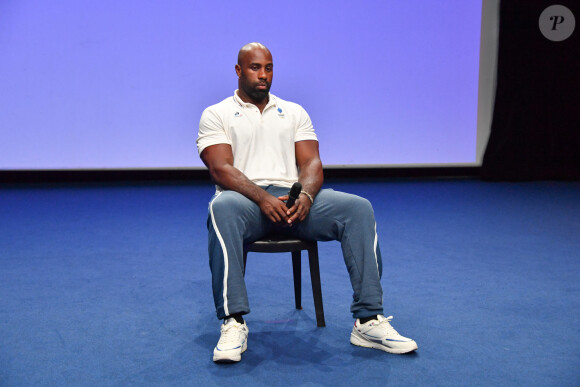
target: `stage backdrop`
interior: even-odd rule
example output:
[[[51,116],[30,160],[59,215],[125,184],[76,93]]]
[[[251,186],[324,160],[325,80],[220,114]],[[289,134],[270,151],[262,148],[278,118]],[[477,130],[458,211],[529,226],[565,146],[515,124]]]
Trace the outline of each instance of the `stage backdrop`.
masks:
[[[195,145],[199,117],[204,108],[232,95],[237,84],[234,70],[238,49],[247,42],[259,41],[270,47],[276,64],[272,92],[282,98],[301,103],[311,115],[321,143],[321,153],[324,165],[477,165],[478,82],[482,1],[448,0],[313,1],[305,0],[252,5],[229,1],[60,0],[2,0],[0,4],[0,170],[37,169],[176,168],[202,166]]]
[[[577,19],[580,15],[580,5],[579,1],[565,0],[552,1],[544,0],[502,0],[501,4],[497,83],[497,93],[491,134],[485,154],[482,172],[484,178],[499,180],[555,179],[580,178],[580,33]]]

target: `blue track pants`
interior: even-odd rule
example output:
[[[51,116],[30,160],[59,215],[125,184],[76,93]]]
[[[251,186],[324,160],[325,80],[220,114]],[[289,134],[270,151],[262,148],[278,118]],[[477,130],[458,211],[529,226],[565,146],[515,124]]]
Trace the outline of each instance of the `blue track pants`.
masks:
[[[351,309],[354,318],[361,318],[383,313],[382,302],[382,288],[380,282],[382,271],[382,261],[376,233],[376,226],[373,209],[369,201],[358,196],[323,188],[318,194],[305,221],[289,227],[276,226],[261,212],[259,206],[244,196],[234,191],[223,191],[215,194],[209,204],[208,227],[208,242],[213,294],[218,319],[235,314],[248,314],[250,310],[243,274],[243,246],[256,240],[274,231],[301,238],[320,241],[336,240],[340,242],[344,258],[354,293]],[[269,186],[263,188],[276,197],[286,195],[290,189],[282,187]]]

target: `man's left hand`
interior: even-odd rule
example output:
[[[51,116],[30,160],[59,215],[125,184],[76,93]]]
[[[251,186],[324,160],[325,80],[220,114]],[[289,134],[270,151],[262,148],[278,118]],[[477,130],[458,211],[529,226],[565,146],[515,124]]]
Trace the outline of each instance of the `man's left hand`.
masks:
[[[307,196],[301,193],[296,200],[294,205],[287,211],[287,215],[289,216],[288,223],[290,227],[295,223],[304,221],[309,213],[312,204]],[[288,200],[288,195],[278,197],[278,199],[284,201]]]

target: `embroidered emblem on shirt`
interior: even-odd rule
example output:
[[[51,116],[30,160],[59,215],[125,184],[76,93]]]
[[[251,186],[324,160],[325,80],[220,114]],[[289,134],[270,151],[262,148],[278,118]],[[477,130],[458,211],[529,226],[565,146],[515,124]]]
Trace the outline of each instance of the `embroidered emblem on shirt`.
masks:
[[[240,117],[241,116],[240,112],[236,111],[234,114],[234,117]]]
[[[277,108],[278,114],[280,117],[284,117],[284,115],[283,110],[279,107]]]

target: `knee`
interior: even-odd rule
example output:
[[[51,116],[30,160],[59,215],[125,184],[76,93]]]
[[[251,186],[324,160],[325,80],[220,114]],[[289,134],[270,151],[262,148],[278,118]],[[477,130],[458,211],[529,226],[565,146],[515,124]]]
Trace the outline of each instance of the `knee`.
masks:
[[[353,195],[352,203],[352,207],[355,212],[358,212],[364,214],[372,214],[374,213],[373,208],[371,202],[367,199],[359,196]]]
[[[351,219],[358,222],[364,221],[369,218],[374,219],[374,213],[372,205],[369,200],[359,196],[352,194],[345,194],[340,195],[340,200],[335,201],[340,203],[337,209],[339,212],[345,215],[347,219]]]
[[[362,224],[368,222],[374,223],[375,221],[374,211],[371,202],[365,198],[357,196],[352,200],[351,209],[351,214],[352,219],[356,219],[356,222]]]

